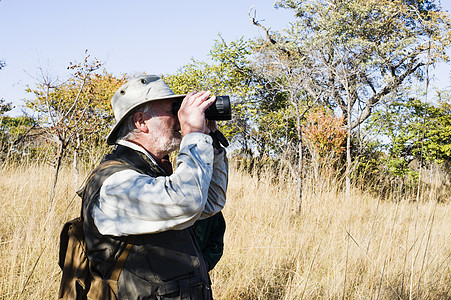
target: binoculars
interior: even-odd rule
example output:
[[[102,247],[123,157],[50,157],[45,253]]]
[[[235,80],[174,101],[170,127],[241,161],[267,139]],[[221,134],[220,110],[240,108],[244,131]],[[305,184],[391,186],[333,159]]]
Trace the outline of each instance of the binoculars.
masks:
[[[207,119],[212,120],[231,120],[231,106],[229,96],[216,96],[215,102],[205,111],[205,115]],[[180,100],[173,103],[172,111],[175,116],[177,116],[178,111],[180,108],[183,99]]]

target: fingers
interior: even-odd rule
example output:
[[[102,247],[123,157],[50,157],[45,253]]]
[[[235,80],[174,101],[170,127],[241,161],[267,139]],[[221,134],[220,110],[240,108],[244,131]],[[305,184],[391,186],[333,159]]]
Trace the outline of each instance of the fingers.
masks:
[[[210,97],[211,93],[210,91],[203,91],[196,93],[194,96],[195,100],[194,100],[193,104],[198,104],[196,105],[200,106]]]
[[[194,91],[191,91],[193,92],[188,93],[183,100],[181,106],[181,108],[187,106],[185,105],[190,105],[193,101],[194,100],[193,96],[198,92]]]
[[[205,118],[205,111],[216,99],[214,96],[210,97],[212,93],[209,91],[203,91],[199,92],[192,92],[186,95],[178,112],[178,118],[183,136],[191,132],[199,132],[204,133],[206,129]]]
[[[203,101],[200,106],[203,110],[204,111],[216,101],[216,97],[214,96],[211,97]]]
[[[203,112],[216,100],[216,96],[210,97],[212,92],[208,91],[203,91],[199,92],[192,92],[186,95],[186,96],[182,104],[183,105],[192,106],[201,108]]]

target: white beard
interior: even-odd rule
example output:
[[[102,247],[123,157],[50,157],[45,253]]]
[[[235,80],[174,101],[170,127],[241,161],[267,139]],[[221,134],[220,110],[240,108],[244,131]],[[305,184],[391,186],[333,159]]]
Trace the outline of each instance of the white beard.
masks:
[[[179,149],[181,143],[181,139],[180,139],[176,137],[172,137],[168,142],[161,146],[163,147],[164,152],[170,153],[178,149]]]
[[[162,152],[170,153],[176,150],[180,147],[181,141],[181,137],[177,137],[175,134],[177,132],[172,129],[166,128],[162,128],[163,123],[157,118],[153,118],[152,128],[155,128],[154,133],[155,133],[152,139],[154,146]]]

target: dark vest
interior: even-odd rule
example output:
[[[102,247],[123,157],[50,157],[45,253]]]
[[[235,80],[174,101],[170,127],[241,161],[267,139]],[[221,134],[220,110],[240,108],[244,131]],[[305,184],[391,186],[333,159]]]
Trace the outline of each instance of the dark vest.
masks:
[[[172,230],[154,234],[136,235],[132,247],[118,281],[118,299],[212,299],[208,274],[205,263],[192,228],[180,230]],[[88,255],[92,265],[92,271],[97,273],[103,278],[109,278],[117,259],[124,249],[127,243],[127,237],[119,237],[103,235],[98,232],[91,214],[93,206],[99,199],[100,188],[107,177],[121,170],[132,169],[144,174],[154,177],[169,175],[163,169],[156,165],[144,154],[124,146],[117,145],[111,154],[105,156],[94,176],[88,181],[84,194],[82,211],[84,219],[83,223]],[[114,160],[120,163],[102,169],[101,167],[104,162]]]

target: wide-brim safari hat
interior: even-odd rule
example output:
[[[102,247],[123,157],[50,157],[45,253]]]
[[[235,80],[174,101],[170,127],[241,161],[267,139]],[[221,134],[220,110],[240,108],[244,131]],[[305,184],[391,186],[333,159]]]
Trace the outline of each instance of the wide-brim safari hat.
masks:
[[[111,103],[116,122],[110,132],[107,138],[107,143],[110,145],[114,145],[117,139],[118,129],[127,116],[136,108],[141,105],[151,101],[178,98],[183,99],[186,95],[176,95],[160,77],[155,75],[145,75],[133,79],[127,82],[116,91],[111,100]]]

